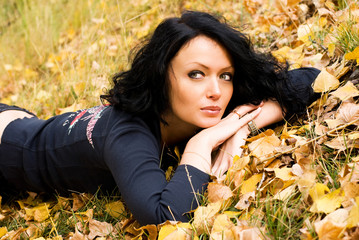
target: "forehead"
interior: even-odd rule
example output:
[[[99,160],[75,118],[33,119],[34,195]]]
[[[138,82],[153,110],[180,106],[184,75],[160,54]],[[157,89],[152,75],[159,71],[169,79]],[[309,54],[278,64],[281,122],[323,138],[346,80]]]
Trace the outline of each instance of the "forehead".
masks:
[[[181,47],[177,53],[172,60],[177,62],[180,61],[188,61],[186,62],[197,61],[206,62],[210,60],[212,61],[218,59],[219,59],[227,64],[231,65],[231,59],[230,55],[226,49],[220,44],[214,40],[204,35],[200,35],[192,39]]]

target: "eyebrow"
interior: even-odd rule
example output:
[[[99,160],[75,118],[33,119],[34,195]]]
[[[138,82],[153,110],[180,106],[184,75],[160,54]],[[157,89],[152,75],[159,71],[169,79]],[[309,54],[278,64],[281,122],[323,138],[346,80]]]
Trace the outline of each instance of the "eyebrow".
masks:
[[[196,64],[201,66],[206,69],[209,69],[209,67],[201,63],[197,62],[192,62],[185,65],[193,64]],[[233,69],[234,71],[234,68],[231,64],[230,66],[222,68],[221,70],[224,71],[222,70]]]

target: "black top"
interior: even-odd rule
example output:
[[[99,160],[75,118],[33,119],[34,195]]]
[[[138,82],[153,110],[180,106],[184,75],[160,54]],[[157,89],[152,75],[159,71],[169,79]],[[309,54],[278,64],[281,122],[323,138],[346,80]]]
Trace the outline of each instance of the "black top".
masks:
[[[160,158],[162,150],[159,123],[155,122],[150,123],[109,106],[97,106],[92,108],[56,116],[47,120],[41,120],[37,118],[30,118],[18,119],[10,123],[4,131],[0,146],[0,175],[10,186],[20,190],[26,190],[38,192],[51,192],[56,191],[62,194],[66,194],[70,191],[95,193],[100,185],[102,190],[112,190],[117,186],[127,205],[137,220],[143,224],[156,224],[169,220],[189,221],[184,214],[197,207],[193,191],[202,193],[210,179],[209,175],[191,166],[180,165],[170,181],[166,181],[165,173],[160,166]],[[291,72],[294,89],[290,86],[288,94],[299,96],[309,104],[313,97],[313,92],[310,87],[312,82],[319,71],[311,69]]]

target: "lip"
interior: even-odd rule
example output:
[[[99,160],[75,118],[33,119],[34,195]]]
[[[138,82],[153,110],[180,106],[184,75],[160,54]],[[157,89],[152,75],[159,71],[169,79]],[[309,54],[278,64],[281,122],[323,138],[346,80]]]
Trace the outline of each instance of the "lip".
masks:
[[[201,108],[201,111],[209,115],[214,115],[212,116],[219,114],[221,111],[221,107],[217,106],[208,106]]]

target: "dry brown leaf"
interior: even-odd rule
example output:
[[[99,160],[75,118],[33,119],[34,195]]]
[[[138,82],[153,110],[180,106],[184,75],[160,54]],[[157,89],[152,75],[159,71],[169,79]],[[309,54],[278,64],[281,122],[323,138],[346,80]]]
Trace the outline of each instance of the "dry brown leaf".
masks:
[[[139,231],[138,235],[134,238],[141,239],[142,237],[143,236],[147,236],[145,237],[149,240],[156,240],[157,238],[158,233],[157,230],[157,226],[153,224],[149,224],[141,227],[135,230]]]
[[[359,91],[354,85],[351,81],[348,81],[345,85],[339,88],[333,92],[329,93],[332,95],[338,98],[342,101],[345,101],[349,99],[354,97],[359,96]]]
[[[301,176],[305,173],[304,172],[301,166],[299,165],[301,164],[294,164],[292,167],[291,171],[293,175],[300,177]]]
[[[212,228],[215,217],[217,215],[221,208],[222,203],[219,201],[217,202],[208,204],[208,206],[201,206],[196,209],[194,213],[193,224],[193,226],[197,229],[197,233],[200,234],[205,233],[209,234],[210,233],[210,229]]]
[[[345,199],[342,204],[344,208],[345,207],[348,207],[353,205],[353,203],[352,199],[359,196],[359,184],[352,182],[347,182],[342,185],[345,195]]]
[[[255,191],[253,191],[242,195],[237,203],[234,207],[237,209],[242,210],[248,209],[250,207],[251,203],[255,198]]]
[[[75,229],[75,233],[73,233],[71,234],[69,239],[72,240],[88,240],[87,236],[84,235],[86,234],[81,233],[76,227]]]
[[[355,125],[359,125],[359,108],[359,104],[357,104],[349,102],[344,102],[340,107],[338,110],[338,115],[336,116],[340,119],[342,119],[347,123],[354,121],[354,120],[358,120],[358,122],[354,123]]]
[[[240,170],[236,172],[235,173],[233,178],[233,182],[235,187],[235,189],[239,189],[238,188],[243,182],[245,178],[246,172],[243,168],[242,170]]]
[[[349,182],[353,182],[355,183],[359,182],[359,162],[354,162],[346,165],[344,167],[340,172],[339,175],[340,176],[339,180],[342,186],[343,186]]]
[[[344,209],[339,209],[329,214],[322,220],[314,223],[315,229],[318,235],[319,239],[329,239],[327,240],[334,239],[339,239],[341,235],[347,224],[348,212],[348,210]]]
[[[208,198],[209,202],[215,202],[229,199],[230,198],[234,195],[231,189],[227,186],[222,183],[221,183],[212,182],[208,184]]]
[[[252,142],[248,145],[248,147],[251,153],[251,155],[256,157],[260,159],[264,159],[275,153],[275,147],[279,147],[281,143],[280,139],[276,136],[274,134],[272,135],[263,137]]]
[[[264,235],[264,230],[256,227],[249,227],[248,224],[243,224],[244,221],[239,221],[236,226],[232,228],[232,231],[234,235],[234,239],[237,240],[256,240],[267,239],[263,237]]]
[[[92,195],[90,194],[78,194],[72,193],[73,201],[72,211],[76,211],[82,208],[92,197]]]
[[[299,190],[303,195],[305,199],[306,199],[309,193],[309,189],[310,189],[314,186],[316,178],[317,175],[315,170],[312,170],[306,169],[303,174],[297,182],[297,185]]]
[[[88,225],[89,231],[88,238],[90,239],[94,239],[97,237],[105,237],[112,233],[113,231],[114,230],[112,225],[106,222],[101,222],[94,219],[89,219],[89,227]],[[157,230],[156,233],[157,235]]]
[[[344,151],[348,149],[355,148],[359,148],[359,142],[356,140],[352,140],[347,137],[348,136],[345,136],[341,137],[337,137],[333,139],[330,141],[323,143],[327,146],[333,149],[336,149],[340,151]]]
[[[316,123],[315,126],[314,131],[316,135],[322,135],[328,132],[328,127],[325,126],[318,123]]]

